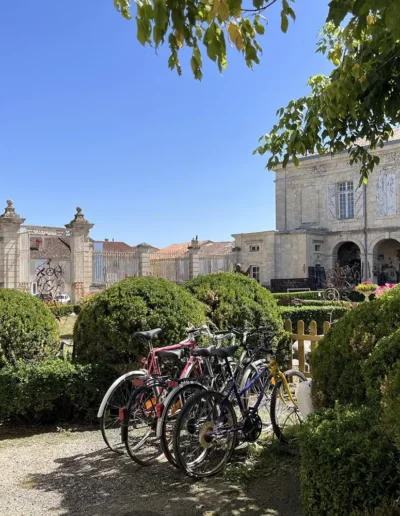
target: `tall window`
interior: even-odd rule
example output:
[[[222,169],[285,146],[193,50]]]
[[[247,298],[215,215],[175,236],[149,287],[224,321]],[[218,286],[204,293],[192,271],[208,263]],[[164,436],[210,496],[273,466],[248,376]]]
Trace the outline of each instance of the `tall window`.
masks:
[[[338,183],[338,188],[339,210],[339,219],[347,219],[354,218],[354,198],[353,181]]]
[[[259,284],[260,282],[260,267],[258,266],[252,266],[251,269],[251,277],[257,281]]]

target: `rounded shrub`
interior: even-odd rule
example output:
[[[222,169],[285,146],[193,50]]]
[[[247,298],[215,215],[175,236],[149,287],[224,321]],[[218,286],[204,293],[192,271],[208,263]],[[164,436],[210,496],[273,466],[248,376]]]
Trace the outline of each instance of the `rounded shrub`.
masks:
[[[55,317],[42,301],[27,293],[9,289],[0,288],[0,366],[9,363],[14,363],[18,360],[39,360],[48,356],[56,356],[60,346],[58,325]]]
[[[398,360],[391,369],[388,375],[382,384],[382,407],[383,411],[382,420],[382,427],[390,439],[396,444],[397,448],[400,453],[400,360]]]
[[[393,367],[400,359],[400,329],[394,332],[390,335],[379,340],[373,351],[364,364],[364,376],[368,397],[368,401],[372,403],[381,401],[381,386],[383,381]]]
[[[316,407],[333,407],[336,401],[342,404],[352,403],[357,404],[363,403],[366,398],[366,390],[363,365],[381,338],[388,336],[400,327],[400,289],[395,289],[369,303],[362,303],[339,320],[328,332],[311,354],[311,365],[313,373],[313,391]]]
[[[226,329],[230,327],[247,328],[271,325],[274,330],[278,332],[283,329],[283,323],[277,303],[272,294],[266,289],[262,287],[254,280],[246,276],[230,272],[220,272],[197,277],[186,283],[184,288],[208,307],[208,315],[214,324],[221,329]]]
[[[387,516],[396,514],[396,501],[400,484],[400,475],[397,467],[399,455],[396,449],[385,436],[377,428],[377,412],[365,407],[354,409],[337,406],[333,409],[324,410],[311,416],[301,430],[300,441],[301,469],[300,467],[301,493],[303,509],[307,516],[356,516],[364,514]]]
[[[128,365],[135,364],[148,350],[143,343],[134,338],[134,333],[159,327],[164,330],[156,344],[165,345],[177,343],[187,335],[185,330],[190,325],[199,325],[207,321],[204,306],[182,288],[165,279],[149,277],[137,277],[126,279],[111,286],[101,293],[93,297],[82,309],[77,318],[74,330],[74,356],[78,359],[103,362],[113,365],[122,372]]]

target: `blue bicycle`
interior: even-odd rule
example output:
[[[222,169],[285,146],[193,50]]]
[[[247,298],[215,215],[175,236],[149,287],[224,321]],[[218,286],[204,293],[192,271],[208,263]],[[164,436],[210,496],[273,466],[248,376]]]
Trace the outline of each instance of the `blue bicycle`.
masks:
[[[210,349],[210,354],[225,360],[227,370],[231,378],[231,385],[225,396],[215,391],[203,390],[190,397],[183,407],[174,429],[173,445],[175,458],[179,468],[192,478],[203,478],[215,475],[222,471],[234,452],[239,436],[245,441],[252,442],[257,440],[263,430],[263,421],[258,412],[267,402],[270,407],[270,415],[273,431],[281,442],[289,442],[291,438],[291,428],[301,422],[301,417],[295,397],[296,388],[300,382],[306,381],[306,377],[300,372],[296,370],[281,371],[274,357],[239,391],[230,367],[229,358],[233,356],[237,350],[237,345],[226,348]],[[253,403],[248,403],[248,392],[261,380],[262,387],[257,389],[258,394]],[[267,354],[273,355],[272,349],[266,349]]]

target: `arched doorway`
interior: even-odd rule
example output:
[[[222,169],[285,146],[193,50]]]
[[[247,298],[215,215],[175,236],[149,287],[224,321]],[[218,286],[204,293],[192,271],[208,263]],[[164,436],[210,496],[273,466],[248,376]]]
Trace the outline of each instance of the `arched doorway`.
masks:
[[[360,247],[355,243],[351,241],[347,241],[341,243],[336,246],[333,252],[333,260],[334,268],[332,269],[331,276],[336,279],[330,283],[336,283],[343,288],[346,286],[353,286],[359,283],[362,277],[361,256]]]
[[[375,245],[373,253],[373,270],[374,278],[378,285],[383,285],[386,283],[400,283],[400,242],[394,239],[385,239],[380,241]]]

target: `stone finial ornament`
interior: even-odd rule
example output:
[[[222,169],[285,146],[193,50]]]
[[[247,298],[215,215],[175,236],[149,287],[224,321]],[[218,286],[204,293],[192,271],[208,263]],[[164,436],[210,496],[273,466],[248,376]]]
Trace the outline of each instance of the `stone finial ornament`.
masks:
[[[15,209],[13,205],[13,201],[9,199],[8,201],[7,199],[7,207],[6,207],[4,212],[0,217],[5,218],[20,218],[18,214],[15,211]]]
[[[76,213],[73,220],[68,224],[65,225],[66,228],[72,228],[76,225],[78,226],[81,225],[89,225],[93,228],[93,224],[90,224],[87,219],[85,219],[81,206],[76,208]]]

